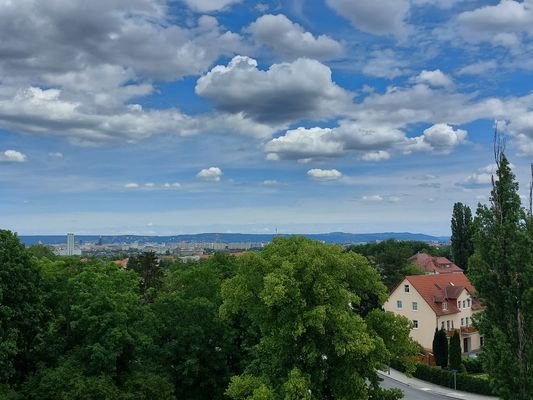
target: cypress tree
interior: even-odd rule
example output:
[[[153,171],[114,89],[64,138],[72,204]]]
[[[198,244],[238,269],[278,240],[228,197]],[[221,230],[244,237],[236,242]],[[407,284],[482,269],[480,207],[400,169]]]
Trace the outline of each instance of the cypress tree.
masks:
[[[478,206],[476,221],[475,253],[471,259],[469,273],[471,280],[484,307],[482,312],[476,319],[476,325],[485,339],[483,358],[486,369],[493,381],[493,385],[498,395],[503,399],[525,400],[530,399],[533,392],[533,232],[531,216],[527,216],[521,205],[517,183],[504,154],[501,152],[496,156],[498,168],[493,184],[489,206],[482,205]]]
[[[461,365],[461,351],[460,336],[458,332],[459,331],[455,331],[453,336],[451,338],[449,344],[449,364],[450,368],[455,370],[459,370]]]

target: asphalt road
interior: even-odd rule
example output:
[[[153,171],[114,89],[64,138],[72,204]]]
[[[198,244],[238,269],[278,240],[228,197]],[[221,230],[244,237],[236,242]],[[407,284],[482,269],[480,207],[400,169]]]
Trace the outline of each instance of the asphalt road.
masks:
[[[404,400],[450,400],[449,397],[439,395],[428,392],[411,387],[391,379],[385,376],[382,376],[384,380],[381,384],[382,388],[397,388],[401,389],[404,393]]]

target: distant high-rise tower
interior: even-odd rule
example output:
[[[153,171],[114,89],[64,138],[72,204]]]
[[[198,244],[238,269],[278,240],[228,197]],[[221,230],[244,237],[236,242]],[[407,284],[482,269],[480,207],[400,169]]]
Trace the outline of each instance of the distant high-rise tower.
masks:
[[[71,256],[74,255],[74,246],[75,242],[74,235],[73,233],[68,233],[67,236],[67,256]]]

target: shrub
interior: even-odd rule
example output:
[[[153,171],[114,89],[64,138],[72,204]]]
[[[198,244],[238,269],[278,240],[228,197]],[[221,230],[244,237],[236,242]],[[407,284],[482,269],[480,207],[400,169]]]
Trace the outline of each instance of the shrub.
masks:
[[[462,364],[465,368],[468,373],[472,374],[479,373],[483,373],[485,372],[481,361],[479,358],[465,358],[462,360]]]
[[[415,377],[435,384],[452,388],[454,387],[454,375],[452,371],[437,368],[425,365],[426,364],[418,364],[414,374]],[[485,395],[494,395],[487,379],[458,373],[456,377],[457,389],[458,390]]]

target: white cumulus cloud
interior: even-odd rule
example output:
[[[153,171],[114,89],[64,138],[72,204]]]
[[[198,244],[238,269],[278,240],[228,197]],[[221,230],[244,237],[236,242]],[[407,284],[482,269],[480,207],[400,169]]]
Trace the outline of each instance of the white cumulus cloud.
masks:
[[[223,173],[221,169],[217,167],[208,167],[210,168],[202,169],[197,175],[197,177],[204,180],[217,182],[221,180]]]
[[[435,70],[424,70],[417,76],[413,80],[414,82],[419,83],[426,83],[433,87],[449,87],[453,85],[453,80],[449,76],[445,74],[439,69]]]
[[[319,181],[330,181],[339,180],[343,175],[341,172],[335,169],[328,169],[330,170],[322,169],[310,169],[307,173],[308,176],[313,179]]]
[[[18,151],[14,150],[5,150],[4,152],[0,152],[0,162],[9,163],[17,163],[26,162],[28,157],[24,154]]]

